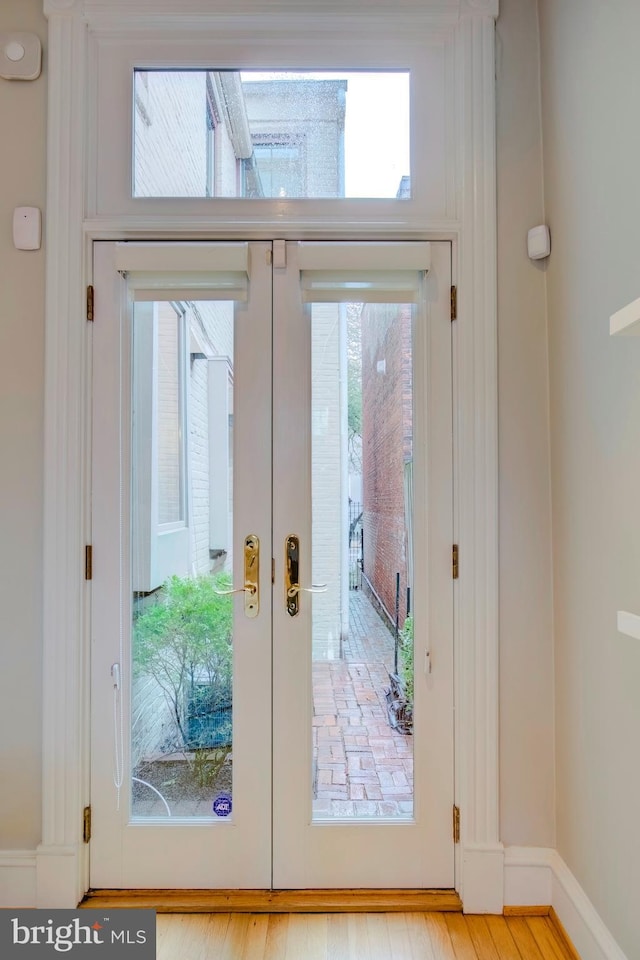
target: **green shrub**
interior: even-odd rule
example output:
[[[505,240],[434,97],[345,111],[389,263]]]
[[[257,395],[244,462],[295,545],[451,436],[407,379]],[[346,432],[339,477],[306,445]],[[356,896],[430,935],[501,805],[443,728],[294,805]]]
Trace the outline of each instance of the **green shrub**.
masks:
[[[229,574],[182,578],[174,575],[164,584],[157,601],[138,614],[133,625],[133,666],[137,673],[152,676],[164,692],[170,707],[181,747],[186,750],[215,745],[203,742],[202,737],[193,738],[189,721],[195,704],[201,715],[204,705],[209,712],[227,711],[230,717],[232,673],[232,597],[215,592],[231,588]]]
[[[399,669],[400,677],[404,684],[406,697],[408,705],[413,711],[414,691],[414,626],[413,615],[409,615],[405,620],[404,625],[400,633],[399,656]]]

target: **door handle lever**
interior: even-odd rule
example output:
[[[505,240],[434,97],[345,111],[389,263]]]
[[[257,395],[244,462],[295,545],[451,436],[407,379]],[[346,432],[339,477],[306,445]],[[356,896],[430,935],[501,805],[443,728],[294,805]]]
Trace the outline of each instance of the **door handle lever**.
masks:
[[[315,593],[323,593],[328,591],[328,584],[324,584],[314,584],[310,587],[303,587],[298,584],[293,584],[287,589],[287,594],[290,598],[300,592]]]
[[[288,614],[293,617],[299,613],[299,596],[301,592],[312,593],[325,593],[328,588],[327,584],[313,584],[309,587],[302,587],[299,578],[299,536],[291,534],[285,538],[285,603]]]
[[[230,589],[218,590],[213,591],[219,595],[230,595],[240,593],[245,593],[244,609],[245,615],[250,618],[255,618],[259,611],[259,538],[255,535],[248,535],[244,542],[244,586],[236,588],[232,586]]]

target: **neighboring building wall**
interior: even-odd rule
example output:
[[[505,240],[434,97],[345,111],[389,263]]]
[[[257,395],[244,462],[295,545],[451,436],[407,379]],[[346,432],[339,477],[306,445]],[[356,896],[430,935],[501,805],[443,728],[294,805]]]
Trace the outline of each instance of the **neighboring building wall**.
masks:
[[[289,138],[292,147],[298,147],[303,162],[297,195],[303,197],[344,197],[344,150],[343,146],[346,81],[303,81],[288,80],[247,82],[242,85],[254,143],[282,142],[282,137]],[[272,195],[279,195],[276,187]]]
[[[346,413],[341,402],[340,380],[344,374],[344,360],[340,351],[340,331],[342,308],[339,304],[312,304],[312,542],[313,582],[328,584],[327,592],[313,595],[313,655],[315,659],[334,659],[341,655],[342,605],[349,600],[343,596],[342,577],[344,539],[343,506],[346,493],[343,489],[343,458],[346,453]]]
[[[364,307],[362,318],[362,391],[364,576],[381,602],[393,624],[395,617],[397,572],[400,574],[399,621],[401,626],[405,619],[408,579],[407,534],[405,519],[405,465],[412,461],[412,307],[408,305],[371,304]]]
[[[206,191],[207,150],[206,75],[203,71],[184,72],[148,71],[137,73],[135,87],[135,172],[135,196],[204,196]]]
[[[617,610],[640,614],[640,339],[609,337],[609,315],[640,296],[640,188],[639,184],[640,124],[638,116],[640,5],[636,0],[564,0],[560,3],[543,0],[540,4],[545,195],[553,245],[546,276],[548,285],[555,632],[557,847],[629,960],[640,957],[640,925],[637,900],[640,883],[640,767],[637,756],[640,739],[640,642],[617,632]]]

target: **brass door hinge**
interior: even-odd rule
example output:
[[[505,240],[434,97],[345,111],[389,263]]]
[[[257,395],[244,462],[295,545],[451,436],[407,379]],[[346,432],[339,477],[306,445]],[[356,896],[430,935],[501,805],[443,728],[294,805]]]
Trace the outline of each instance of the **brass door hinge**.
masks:
[[[452,579],[459,579],[459,548],[457,544],[453,544],[452,549]]]
[[[89,843],[91,836],[91,806],[86,806],[83,811],[83,843]]]
[[[454,805],[453,808],[453,840],[456,844],[460,842],[460,810],[458,806]]]
[[[89,581],[92,580],[92,545],[85,545],[85,580]]]
[[[92,284],[87,287],[86,306],[86,317],[87,321],[94,322],[94,288]]]
[[[450,318],[452,322],[457,319],[457,286],[451,286],[450,295]]]

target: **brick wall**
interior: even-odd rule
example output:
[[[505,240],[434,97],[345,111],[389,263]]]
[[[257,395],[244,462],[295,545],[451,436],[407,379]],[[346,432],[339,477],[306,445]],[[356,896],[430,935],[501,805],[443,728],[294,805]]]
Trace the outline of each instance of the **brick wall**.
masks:
[[[400,625],[406,615],[407,566],[405,519],[405,464],[411,459],[412,419],[411,306],[369,304],[364,309],[362,319],[362,376],[363,398],[362,423],[363,447],[363,495],[364,573],[389,614],[394,618],[396,597],[396,573],[400,572]]]

